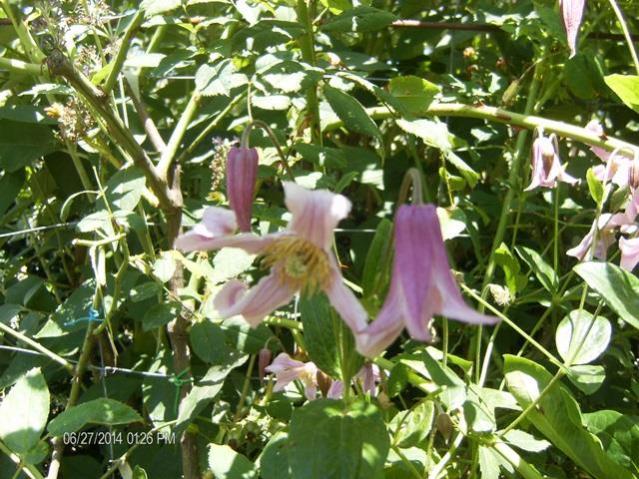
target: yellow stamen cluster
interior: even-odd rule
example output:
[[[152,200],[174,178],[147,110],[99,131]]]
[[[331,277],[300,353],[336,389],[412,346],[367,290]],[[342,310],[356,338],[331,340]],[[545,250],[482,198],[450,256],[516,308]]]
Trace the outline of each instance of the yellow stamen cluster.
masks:
[[[331,269],[329,259],[326,252],[309,241],[297,236],[287,236],[276,240],[264,249],[261,263],[264,267],[273,269],[279,276],[281,282],[296,290],[301,290],[305,293],[311,294],[319,289],[327,287],[330,280]]]

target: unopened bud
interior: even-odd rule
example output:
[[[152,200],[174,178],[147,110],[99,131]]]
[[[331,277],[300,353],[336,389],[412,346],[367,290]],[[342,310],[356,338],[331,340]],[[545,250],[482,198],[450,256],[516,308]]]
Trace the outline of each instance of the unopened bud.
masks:
[[[248,148],[242,147],[234,147],[229,151],[227,159],[227,192],[231,209],[235,212],[238,226],[241,231],[246,232],[250,231],[253,198],[257,176],[258,162],[258,152],[253,148]]]
[[[258,373],[260,381],[264,381],[263,380],[265,376],[265,371],[266,367],[270,364],[272,355],[271,351],[267,348],[262,348],[259,353],[258,358]]]

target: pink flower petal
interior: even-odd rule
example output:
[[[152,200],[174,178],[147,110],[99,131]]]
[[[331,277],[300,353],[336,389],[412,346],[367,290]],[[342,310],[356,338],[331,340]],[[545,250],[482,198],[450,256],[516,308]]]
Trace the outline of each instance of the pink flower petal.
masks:
[[[593,119],[587,124],[585,128],[603,139],[604,135],[604,130],[602,126],[598,120]],[[591,146],[590,150],[604,162],[608,161],[610,156],[610,152],[603,148],[595,146]]]
[[[344,388],[344,383],[338,380],[334,380],[331,384],[326,397],[329,399],[339,399],[343,396]]]
[[[356,344],[357,351],[364,356],[369,357],[374,357],[378,355],[398,338],[401,333],[404,326],[404,315],[401,305],[403,299],[398,291],[399,285],[398,281],[393,281],[387,297],[376,319],[365,328],[355,334]]]
[[[621,237],[619,241],[619,248],[621,252],[621,257],[620,266],[628,271],[632,271],[639,262],[639,238],[635,238],[627,239],[625,237]]]
[[[292,214],[292,219],[289,225],[289,229],[326,251],[330,249],[333,237],[333,231],[337,224],[349,214],[351,206],[350,202],[346,197],[324,190],[309,190],[291,182],[284,182],[285,200],[287,207]]]
[[[367,326],[368,315],[364,308],[351,290],[344,284],[342,276],[336,264],[333,264],[331,277],[329,285],[325,292],[330,302],[334,308],[354,333],[362,329]]]
[[[274,234],[261,237],[251,233],[233,234],[237,228],[236,218],[234,212],[218,207],[209,207],[204,211],[202,221],[186,233],[181,235],[176,239],[174,247],[184,252],[214,250],[226,247],[235,247],[243,249],[248,252],[254,254],[260,251],[275,239]]]
[[[282,283],[276,273],[272,273],[261,279],[255,286],[250,289],[243,283],[237,280],[231,280],[223,287],[214,300],[214,305],[223,318],[240,314],[252,327],[256,327],[267,315],[277,308],[286,304],[292,299],[295,293],[288,285]]]
[[[560,0],[563,20],[567,36],[567,40],[571,53],[571,57],[576,54],[577,44],[577,37],[582,20],[585,4],[585,0]]]

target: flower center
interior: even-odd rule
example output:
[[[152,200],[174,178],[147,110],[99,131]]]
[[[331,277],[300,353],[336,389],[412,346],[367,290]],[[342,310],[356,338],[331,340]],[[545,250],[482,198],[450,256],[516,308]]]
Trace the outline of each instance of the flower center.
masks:
[[[302,290],[306,293],[312,293],[327,286],[330,279],[331,269],[328,256],[325,251],[305,239],[295,236],[288,236],[276,240],[264,249],[261,264],[267,268],[271,268],[278,274],[281,281],[296,290]]]

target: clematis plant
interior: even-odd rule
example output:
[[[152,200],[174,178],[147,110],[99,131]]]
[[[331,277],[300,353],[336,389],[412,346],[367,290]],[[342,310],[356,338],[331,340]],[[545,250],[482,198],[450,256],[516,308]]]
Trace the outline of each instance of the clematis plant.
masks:
[[[405,327],[412,338],[429,343],[432,339],[429,328],[433,315],[440,315],[471,324],[494,324],[499,319],[476,312],[465,303],[450,268],[435,205],[402,205],[396,214],[395,223],[395,238],[393,268],[389,293],[376,319],[365,328],[356,334],[357,348],[360,353],[369,357],[376,356],[394,341]]]
[[[296,380],[300,380],[304,385],[305,395],[308,400],[312,400],[316,397],[318,385],[317,379],[317,375],[319,371],[316,365],[312,362],[304,362],[293,359],[286,353],[280,353],[264,371],[275,374],[276,378],[276,382],[273,390],[277,392],[283,390],[287,385]]]
[[[583,15],[585,4],[585,0],[560,0],[560,4],[564,26],[566,31],[568,45],[570,49],[572,58],[576,54],[577,46],[577,38]]]
[[[239,230],[245,232],[251,231],[251,222],[253,199],[257,177],[258,161],[258,154],[255,148],[250,148],[242,145],[239,147],[232,147],[228,153],[226,166],[227,192],[229,199],[229,205],[234,212]]]
[[[532,150],[532,177],[530,185],[525,190],[526,192],[538,187],[555,188],[557,181],[561,181],[571,184],[575,184],[578,180],[565,172],[565,168],[561,164],[558,152],[558,147],[556,135],[545,136],[542,130],[538,130],[536,139],[534,140]]]
[[[253,327],[257,326],[267,315],[277,308],[289,303],[297,292],[312,293],[320,289],[326,293],[332,305],[353,331],[357,331],[366,326],[367,313],[352,292],[344,284],[337,260],[331,250],[333,231],[337,224],[348,215],[352,204],[346,197],[323,190],[308,190],[292,182],[284,182],[285,202],[293,217],[285,231],[263,236],[247,233],[234,234],[237,229],[236,214],[219,207],[210,207],[204,213],[202,222],[176,240],[176,248],[186,251],[219,249],[227,246],[241,248],[250,253],[256,253],[262,256],[261,265],[269,270],[269,274],[264,277],[252,288],[238,280],[231,280],[223,287],[214,300],[214,305],[223,317],[240,315]]]

